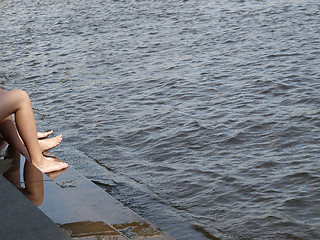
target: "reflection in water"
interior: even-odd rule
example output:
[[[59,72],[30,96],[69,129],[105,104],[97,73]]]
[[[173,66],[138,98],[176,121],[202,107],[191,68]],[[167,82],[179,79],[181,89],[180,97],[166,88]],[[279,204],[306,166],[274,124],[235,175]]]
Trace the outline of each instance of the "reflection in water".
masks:
[[[122,237],[119,232],[115,231],[116,230],[103,222],[98,222],[85,221],[81,222],[69,223],[60,225],[60,227],[66,230],[71,232],[71,237],[74,238],[78,238],[91,237],[95,236],[97,238],[89,238],[92,239],[111,239],[116,240],[125,239],[127,238]]]
[[[7,143],[3,140],[0,137],[0,149],[1,153],[0,160],[0,172],[1,174],[5,172],[10,168],[12,167],[12,159],[8,157],[3,156],[3,152],[5,149],[7,145]]]
[[[16,149],[9,145],[6,150],[5,163],[10,164],[9,168],[5,171],[3,175],[16,187],[31,201],[37,206],[40,206],[43,201],[44,196],[43,181],[43,173],[29,161],[21,161],[21,156]],[[66,171],[65,169],[59,171],[48,173],[47,176],[52,180],[53,180],[62,173]],[[23,176],[21,176],[21,167],[20,169],[21,162],[24,163],[23,172]],[[51,157],[56,161],[63,161],[56,157]],[[6,147],[5,145],[2,146]]]
[[[142,222],[134,222],[119,224],[114,224],[113,226],[125,235],[128,236],[128,232],[132,233],[130,234],[135,234],[141,237],[144,237],[160,235],[163,233],[159,228],[159,230],[151,228],[150,224],[144,221],[140,221]]]
[[[43,185],[43,175],[41,171],[36,168],[33,164],[28,161],[25,161],[23,175],[23,179],[21,179],[20,172],[20,154],[13,147],[9,146],[7,150],[7,156],[12,159],[13,166],[9,169],[3,175],[16,187],[31,201],[37,206],[40,206],[43,201],[44,194]],[[21,186],[24,182],[24,187]]]

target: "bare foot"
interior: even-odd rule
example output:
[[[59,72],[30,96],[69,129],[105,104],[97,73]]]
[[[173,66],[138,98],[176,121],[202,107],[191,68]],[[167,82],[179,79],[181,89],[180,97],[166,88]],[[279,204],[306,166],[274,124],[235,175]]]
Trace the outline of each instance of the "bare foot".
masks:
[[[37,135],[38,139],[46,138],[47,137],[53,133],[53,130],[45,132],[37,132]]]
[[[40,164],[38,165],[37,165],[34,163],[35,166],[44,173],[47,173],[57,171],[64,169],[68,167],[68,165],[67,163],[54,161],[55,160],[50,157],[43,157],[43,158]]]
[[[43,152],[44,152],[50,149],[55,147],[61,143],[62,139],[62,135],[60,135],[52,138],[44,139],[40,139],[38,140],[40,147],[42,151]]]

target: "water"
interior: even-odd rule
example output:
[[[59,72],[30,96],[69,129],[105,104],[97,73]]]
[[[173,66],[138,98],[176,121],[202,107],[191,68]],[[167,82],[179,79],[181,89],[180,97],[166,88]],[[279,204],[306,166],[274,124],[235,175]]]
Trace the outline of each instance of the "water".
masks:
[[[1,0],[0,5],[0,86],[5,89],[24,88],[31,96],[40,130],[53,129],[64,136],[63,144],[55,150],[58,155],[125,204],[178,239],[320,239],[320,170],[319,166],[320,116],[320,3],[316,1],[286,0],[244,1],[228,0],[178,1],[166,0],[152,1],[68,0],[17,1]]]

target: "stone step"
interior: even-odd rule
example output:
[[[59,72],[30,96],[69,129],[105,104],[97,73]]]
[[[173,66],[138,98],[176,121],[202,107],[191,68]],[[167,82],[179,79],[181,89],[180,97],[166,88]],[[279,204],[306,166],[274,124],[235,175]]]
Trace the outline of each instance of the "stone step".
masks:
[[[130,209],[126,207],[121,203],[71,167],[63,171],[47,174],[43,174],[36,168],[19,155],[19,159],[14,160],[16,167],[8,171],[5,175],[15,186],[22,189],[21,191],[30,200],[47,216],[62,229],[73,239],[114,239],[121,240],[125,239],[144,240],[149,239],[168,240],[172,240],[173,238],[160,229],[147,221]],[[55,158],[56,162],[62,160]],[[16,170],[18,165],[20,170]]]
[[[89,180],[71,167],[67,171],[56,178],[53,181],[56,185],[60,187],[63,192],[70,194],[87,206],[93,211],[103,218],[109,224],[128,238],[136,240],[144,239],[172,240],[173,238],[160,229],[155,226],[127,207]]]

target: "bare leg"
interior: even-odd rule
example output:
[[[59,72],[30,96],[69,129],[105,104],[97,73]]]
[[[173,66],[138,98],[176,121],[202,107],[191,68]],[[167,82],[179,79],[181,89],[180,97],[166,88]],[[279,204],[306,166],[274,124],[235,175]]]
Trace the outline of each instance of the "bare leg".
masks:
[[[21,154],[29,161],[31,161],[29,154],[25,146],[21,140],[16,128],[15,124],[11,115],[10,116],[4,119],[0,124],[0,132],[2,136],[10,145],[14,146],[17,151]]]
[[[32,163],[42,171],[45,172],[50,172],[60,170],[69,166],[65,163],[62,163],[48,160],[47,158],[42,155],[42,152],[38,141],[36,125],[34,117],[30,100],[28,95],[25,91],[21,90],[12,90],[12,91],[1,93],[0,98],[0,121],[2,121],[9,116],[14,113],[15,113],[16,126],[21,137],[29,153]]]
[[[30,161],[30,157],[26,148],[16,129],[16,127],[13,118],[10,116],[0,122],[0,137],[1,137],[6,140],[9,144],[15,147],[19,153],[23,155],[26,159]],[[38,132],[37,134],[38,138],[42,138],[37,140],[38,141],[42,150],[42,152],[44,152],[53,148],[60,144],[62,140],[62,135],[57,136],[52,138],[44,139],[42,139],[50,135],[54,131],[49,131],[51,132]]]
[[[1,122],[0,123],[0,137],[5,138],[8,143],[16,148],[19,153],[23,155],[26,159],[30,161],[30,157],[27,150],[18,133],[13,119],[11,115]],[[53,133],[53,131],[50,131],[46,132],[37,132],[37,137],[42,139],[38,140],[41,148],[43,152],[53,148],[60,144],[62,140],[62,135],[57,136],[52,138],[44,139],[43,138],[47,137]]]
[[[13,119],[11,115],[1,122],[0,123],[0,133],[5,140],[11,145],[15,147],[19,153],[23,155],[26,159],[30,161],[30,157],[27,150],[24,145],[16,129],[16,127]],[[53,133],[53,131],[50,131],[46,132],[37,132],[37,135],[40,146],[43,152],[53,148],[60,144],[62,140],[62,135],[57,136],[52,138],[44,139]]]
[[[28,152],[17,131],[16,126],[11,116],[10,116],[6,118],[1,122],[0,123],[0,133],[5,140],[11,145],[15,147],[19,153],[23,155],[28,161],[30,161],[30,157]],[[60,135],[55,137],[46,139],[39,139],[40,149],[41,147],[42,152],[46,151],[57,146],[61,143],[62,139],[62,135]],[[43,138],[52,134],[51,130],[50,132],[39,132],[37,133],[37,137]]]

